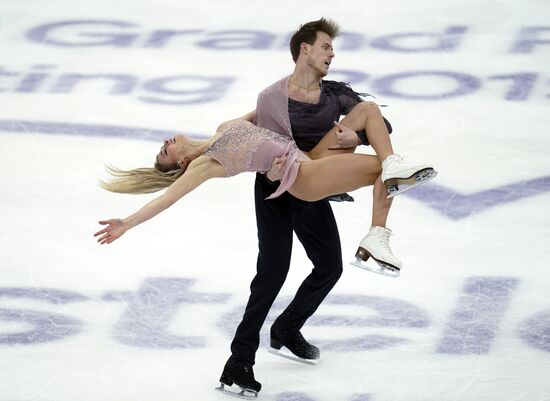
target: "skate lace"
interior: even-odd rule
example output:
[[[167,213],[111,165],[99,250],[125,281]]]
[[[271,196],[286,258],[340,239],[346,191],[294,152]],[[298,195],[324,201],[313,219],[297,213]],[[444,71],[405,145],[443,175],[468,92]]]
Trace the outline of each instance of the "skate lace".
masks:
[[[405,164],[408,163],[404,160],[408,157],[407,156],[403,156],[395,154],[397,155],[394,156],[397,156],[396,162],[399,164]]]
[[[388,166],[393,165],[401,166],[404,162],[404,158],[407,156],[402,156],[398,154],[394,154],[390,156],[388,156],[387,160],[390,162],[386,165]],[[386,163],[386,160],[383,162]]]
[[[384,231],[380,233],[380,237],[379,242],[393,257],[393,253],[389,245],[389,237],[394,234],[387,231]]]

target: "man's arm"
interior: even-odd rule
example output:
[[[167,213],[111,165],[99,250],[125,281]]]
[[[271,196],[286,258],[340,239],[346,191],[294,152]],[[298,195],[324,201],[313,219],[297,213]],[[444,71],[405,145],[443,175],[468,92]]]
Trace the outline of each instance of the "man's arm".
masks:
[[[254,110],[241,117],[242,120],[248,121],[252,123],[254,123],[254,121],[256,117],[256,110]]]
[[[232,122],[244,120],[249,122],[254,123],[254,122],[256,115],[256,110],[254,110],[250,112],[241,117],[223,122],[218,127],[216,131],[217,132],[221,130],[227,126],[227,125],[232,123]]]

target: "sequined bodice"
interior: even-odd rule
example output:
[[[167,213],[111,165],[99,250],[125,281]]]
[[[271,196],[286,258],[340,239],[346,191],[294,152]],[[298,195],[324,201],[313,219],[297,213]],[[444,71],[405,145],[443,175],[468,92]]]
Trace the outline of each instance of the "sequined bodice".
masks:
[[[224,168],[228,176],[232,176],[247,171],[252,171],[265,172],[270,170],[273,159],[286,153],[299,152],[293,140],[286,138],[275,132],[256,126],[250,122],[239,120],[223,129],[218,139],[205,151],[205,155],[212,157],[220,163]]]

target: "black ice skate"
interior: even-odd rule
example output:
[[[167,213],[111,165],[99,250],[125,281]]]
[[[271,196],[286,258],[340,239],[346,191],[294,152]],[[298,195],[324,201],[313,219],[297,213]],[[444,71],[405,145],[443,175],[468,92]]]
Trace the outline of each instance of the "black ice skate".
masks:
[[[273,330],[271,332],[270,346],[269,353],[310,365],[315,365],[318,363],[320,356],[320,352],[317,347],[307,342],[299,331],[291,334],[282,334]],[[284,346],[290,353],[281,350]]]
[[[225,394],[248,400],[252,400],[256,399],[261,388],[261,383],[255,380],[252,367],[251,365],[236,365],[230,367],[226,365],[222,373],[220,380],[220,386],[215,389]]]

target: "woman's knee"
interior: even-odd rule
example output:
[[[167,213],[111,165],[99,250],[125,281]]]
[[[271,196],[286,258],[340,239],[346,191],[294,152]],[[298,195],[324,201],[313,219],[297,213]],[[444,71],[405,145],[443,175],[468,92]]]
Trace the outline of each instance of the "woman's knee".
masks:
[[[366,117],[368,117],[372,115],[377,115],[381,114],[379,107],[375,102],[371,101],[365,101],[360,103],[359,103],[354,107],[353,111],[356,111]]]
[[[368,158],[368,160],[370,173],[377,177],[381,174],[382,170],[382,164],[379,159],[378,157],[370,155],[367,156],[373,156]]]

